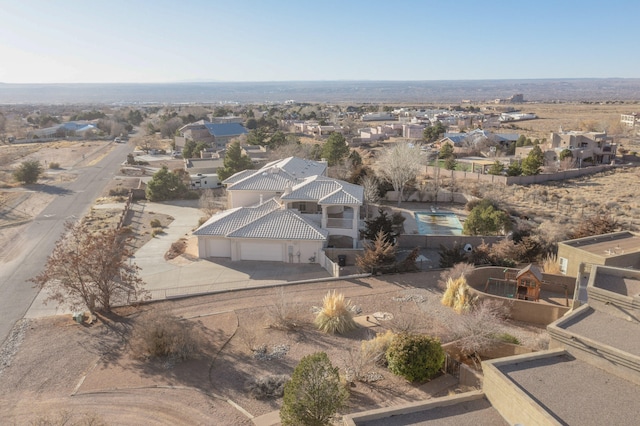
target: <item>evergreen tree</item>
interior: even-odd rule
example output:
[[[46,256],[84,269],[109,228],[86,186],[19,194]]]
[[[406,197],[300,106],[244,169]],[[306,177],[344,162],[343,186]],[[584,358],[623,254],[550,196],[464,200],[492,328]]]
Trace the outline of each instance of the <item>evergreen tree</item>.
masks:
[[[38,179],[43,172],[42,166],[40,162],[36,160],[28,160],[21,163],[19,167],[14,171],[13,175],[16,180],[23,183],[27,184],[31,184],[36,183]]]
[[[363,238],[372,241],[376,240],[379,234],[380,233],[384,234],[384,241],[393,243],[398,235],[398,233],[394,231],[394,226],[392,218],[389,217],[385,211],[380,208],[378,208],[378,216],[365,220],[365,229],[363,232]]]
[[[229,145],[224,160],[224,167],[217,168],[218,179],[222,181],[238,172],[252,168],[252,164],[251,160],[247,155],[243,154],[239,142],[235,141]]]
[[[339,370],[332,365],[326,353],[320,352],[303,357],[294,370],[291,379],[285,386],[282,406],[280,411],[281,425],[286,426],[319,426],[330,425],[333,417],[345,404],[348,397],[347,391],[340,382]]]
[[[505,233],[511,229],[511,221],[508,214],[499,208],[490,200],[484,199],[473,208],[469,214],[464,224],[463,231],[465,235],[500,235]]]
[[[454,146],[449,143],[444,143],[441,147],[438,157],[441,159],[445,159],[453,156],[454,155],[454,151],[453,147]]]
[[[491,166],[488,170],[487,173],[491,175],[501,175],[503,171],[504,167],[500,161],[496,160]]]
[[[329,166],[334,166],[340,164],[345,157],[349,154],[349,148],[343,135],[339,133],[332,132],[322,147],[322,157],[326,159]]]
[[[540,147],[536,145],[531,150],[527,156],[522,162],[522,174],[526,176],[530,176],[539,174],[544,163],[544,155]]]
[[[188,192],[188,189],[179,176],[169,171],[167,167],[163,166],[159,171],[154,174],[151,180],[147,184],[146,191],[146,198],[151,201],[162,201],[182,198],[186,196]]]

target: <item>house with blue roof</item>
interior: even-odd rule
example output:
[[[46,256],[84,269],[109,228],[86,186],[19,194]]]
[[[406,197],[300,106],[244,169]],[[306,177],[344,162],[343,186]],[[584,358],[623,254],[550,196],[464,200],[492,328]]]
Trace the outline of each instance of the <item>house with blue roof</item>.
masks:
[[[181,136],[176,139],[176,149],[181,149],[187,140],[192,140],[197,143],[204,142],[214,149],[219,150],[225,149],[228,143],[233,139],[248,133],[247,129],[240,123],[235,122],[213,123],[203,120],[195,122],[188,124],[178,130]]]

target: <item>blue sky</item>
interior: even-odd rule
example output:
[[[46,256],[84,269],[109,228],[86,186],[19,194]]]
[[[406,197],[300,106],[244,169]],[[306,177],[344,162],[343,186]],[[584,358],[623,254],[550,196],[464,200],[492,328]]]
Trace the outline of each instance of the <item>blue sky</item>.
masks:
[[[542,0],[519,1],[343,0],[186,0],[182,1],[148,0],[0,0],[0,82],[11,83],[153,82],[208,81],[411,80],[471,80],[480,79],[640,77],[640,57],[638,53],[640,1]]]

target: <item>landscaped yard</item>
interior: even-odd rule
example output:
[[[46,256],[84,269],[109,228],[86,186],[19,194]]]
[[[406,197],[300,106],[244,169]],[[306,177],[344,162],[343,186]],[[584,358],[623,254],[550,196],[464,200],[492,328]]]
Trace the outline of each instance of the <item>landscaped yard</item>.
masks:
[[[436,286],[438,271],[345,281],[289,286],[282,289],[262,289],[192,298],[124,309],[91,325],[78,325],[67,316],[46,318],[21,322],[14,340],[19,350],[0,374],[3,383],[0,398],[7,401],[0,406],[0,418],[6,423],[27,423],[40,416],[56,416],[63,410],[70,410],[75,417],[87,413],[98,416],[109,424],[144,424],[171,422],[175,424],[207,423],[213,420],[218,424],[250,424],[250,416],[258,416],[279,409],[282,399],[255,399],[248,391],[250,380],[269,375],[290,374],[301,357],[317,351],[324,351],[341,371],[356,366],[361,342],[386,329],[415,331],[439,337],[445,342],[451,339],[450,325],[458,315],[440,304],[441,291]],[[166,311],[186,319],[206,337],[196,359],[184,362],[144,361],[132,356],[129,337],[143,311]],[[370,376],[381,379],[371,383],[357,382],[351,387],[348,411],[357,411],[428,398],[428,384],[411,384],[380,367],[371,365]],[[343,336],[320,333],[313,325],[312,306],[318,306],[330,288],[342,293],[359,308],[361,327]],[[507,324],[505,330],[530,347],[544,346],[546,332],[538,328]],[[288,314],[297,325],[289,329],[273,328],[276,318]],[[456,391],[455,387],[441,390],[442,394]],[[377,320],[375,316],[393,318],[389,320]]]

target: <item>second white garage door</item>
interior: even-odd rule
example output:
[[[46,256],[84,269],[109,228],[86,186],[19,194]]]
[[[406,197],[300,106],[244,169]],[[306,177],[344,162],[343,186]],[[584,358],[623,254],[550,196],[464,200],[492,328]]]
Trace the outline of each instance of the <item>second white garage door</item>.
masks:
[[[241,255],[241,260],[252,260],[275,261],[283,261],[283,243],[250,242],[243,242],[240,247]]]

